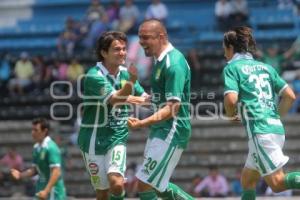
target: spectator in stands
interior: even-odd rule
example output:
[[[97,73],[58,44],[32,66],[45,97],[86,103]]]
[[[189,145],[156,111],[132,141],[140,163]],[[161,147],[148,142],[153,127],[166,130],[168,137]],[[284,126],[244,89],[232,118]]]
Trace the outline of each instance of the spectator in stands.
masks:
[[[54,59],[50,65],[50,66],[53,65],[52,68],[52,77],[53,81],[66,81],[67,79],[68,64],[64,61],[60,59]]]
[[[297,74],[295,79],[292,82],[292,86],[296,96],[296,99],[292,107],[289,112],[291,114],[296,114],[300,108],[300,74],[298,71],[298,74]]]
[[[125,0],[125,5],[121,7],[120,12],[120,19],[119,24],[117,29],[122,32],[123,32],[127,33],[132,31],[133,28],[137,26],[137,24],[139,17],[140,14],[138,9],[136,5],[133,4],[133,0]]]
[[[138,180],[135,175],[135,174],[137,170],[137,164],[134,162],[133,162],[128,165],[128,166],[125,173],[125,177],[127,178],[125,185],[126,195],[128,198],[136,198],[138,195]]]
[[[79,29],[76,33],[77,27],[76,21],[71,17],[67,17],[67,18],[65,21],[65,26],[63,32],[61,33],[60,34],[57,41],[57,48],[59,53],[61,57],[71,57],[73,54],[77,39],[77,33],[79,36]]]
[[[230,23],[229,16],[231,13],[231,6],[229,1],[225,0],[217,0],[215,4],[215,16],[217,21],[218,27],[220,31],[224,31],[228,29],[230,27]]]
[[[231,26],[233,27],[245,25],[248,25],[249,12],[248,9],[247,0],[231,0],[230,4],[231,6],[230,19],[231,17]]]
[[[93,24],[92,23],[101,19],[107,19],[107,15],[105,9],[101,4],[101,1],[99,0],[91,0],[91,3],[87,10],[85,19],[84,21],[89,25]]]
[[[149,58],[145,56],[143,49],[139,43],[139,39],[138,36],[132,36],[129,40],[128,51],[127,62],[129,63],[133,63],[136,65],[138,72],[139,77],[139,81],[144,85],[149,85],[149,76],[151,72],[151,68],[152,60]]]
[[[295,51],[294,45],[287,51],[281,54],[279,54],[279,49],[277,44],[275,44],[268,47],[266,53],[259,50],[256,51],[256,56],[258,56],[263,62],[268,64],[275,68],[275,69],[279,75],[281,75],[283,70],[282,71],[284,61],[292,57]]]
[[[278,2],[277,6],[279,10],[290,9],[292,9],[294,4],[293,1],[294,0],[278,0]]]
[[[110,4],[106,11],[107,16],[110,29],[115,30],[116,30],[119,23],[120,8],[119,1],[117,0],[112,0],[110,3]]]
[[[48,132],[50,127],[48,121],[42,118],[38,118],[33,120],[32,125],[32,136],[35,143],[33,151],[33,166],[23,171],[16,169],[11,169],[11,174],[15,180],[19,180],[31,177],[39,174],[39,179],[36,185],[36,197],[40,199],[45,199],[52,198],[56,200],[66,200],[66,193],[62,176],[61,167],[61,154],[59,149],[55,142],[51,139]]]
[[[145,15],[145,19],[156,19],[164,23],[166,23],[166,22],[168,15],[168,10],[166,5],[159,0],[152,0],[152,2],[147,8]]]
[[[9,148],[8,152],[4,155],[0,161],[0,165],[5,166],[9,169],[14,168],[18,170],[22,170],[24,166],[23,159],[21,155],[17,152],[15,146],[14,148],[13,146]]]
[[[15,66],[14,71],[14,78],[9,81],[9,88],[11,96],[16,94],[15,92],[20,95],[22,95],[24,94],[24,90],[32,84],[32,78],[35,72],[34,73],[34,68],[32,63],[29,58],[29,56],[27,52],[22,52],[20,56],[20,60],[18,60]]]
[[[33,59],[32,58],[35,69],[35,74],[33,78],[33,80],[35,87],[39,93],[43,91],[44,89],[49,88],[52,78],[52,72],[51,68],[47,66],[44,60],[44,57],[40,55],[41,56],[35,56]]]
[[[240,181],[241,179],[241,170],[237,170],[235,174],[235,178],[234,179],[231,183],[231,194],[234,196],[240,196],[242,193],[242,186]]]
[[[191,182],[191,185],[190,185],[188,190],[189,194],[190,194],[195,197],[199,197],[200,196],[199,193],[195,193],[194,191],[196,186],[200,184],[202,180],[202,177],[198,174],[196,174],[193,178]]]
[[[2,54],[0,58],[0,92],[0,96],[4,96],[2,95],[7,94],[8,90],[7,85],[9,81],[11,74],[11,70],[9,61],[8,56],[8,54]]]
[[[195,187],[194,192],[194,193],[199,194],[201,195],[199,196],[218,197],[226,197],[228,194],[229,190],[229,186],[227,181],[225,177],[219,173],[218,168],[216,165],[213,165],[209,166],[209,175],[207,176]],[[207,194],[200,193],[205,190],[206,188]]]
[[[80,75],[84,74],[84,67],[77,61],[79,60],[75,58],[74,57],[71,61],[70,65],[68,66],[67,73],[67,79],[71,82],[74,87],[76,87],[77,83],[77,79],[78,79]]]
[[[106,15],[101,18],[96,20],[92,23],[90,28],[86,36],[87,37],[83,39],[82,43],[84,47],[87,51],[91,51],[93,49],[94,45],[97,40],[98,36],[102,34],[102,33],[108,29],[107,18],[107,16]]]
[[[201,70],[201,66],[200,62],[199,53],[195,48],[193,48],[189,50],[188,54],[187,59],[191,68],[191,82],[192,80],[191,87],[194,88],[198,88],[200,86],[201,76],[202,78]]]

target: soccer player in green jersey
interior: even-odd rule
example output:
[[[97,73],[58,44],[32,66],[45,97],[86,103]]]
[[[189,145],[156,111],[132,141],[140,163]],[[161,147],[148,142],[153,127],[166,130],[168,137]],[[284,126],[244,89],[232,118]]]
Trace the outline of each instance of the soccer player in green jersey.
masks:
[[[91,67],[85,76],[84,83],[84,107],[81,127],[79,132],[78,141],[79,146],[82,152],[85,164],[90,176],[92,185],[96,191],[97,200],[114,199],[123,199],[125,194],[124,187],[124,174],[126,167],[126,144],[128,136],[128,128],[127,121],[129,108],[123,102],[130,102],[134,99],[139,101],[138,97],[131,96],[131,94],[138,96],[147,96],[137,80],[137,69],[132,65],[128,69],[124,67],[126,55],[127,36],[121,32],[110,31],[102,34],[97,41],[96,53],[99,61],[94,67]],[[144,102],[144,97],[139,97]]]
[[[300,172],[293,172],[285,174],[282,168],[288,161],[288,157],[284,155],[282,150],[285,139],[285,133],[283,125],[280,118],[286,114],[292,105],[295,98],[293,91],[279,75],[273,67],[267,64],[254,60],[252,54],[255,49],[255,41],[252,35],[251,29],[247,27],[238,27],[229,31],[224,34],[223,45],[225,52],[225,56],[228,63],[223,71],[225,89],[224,94],[224,101],[226,114],[234,120],[236,120],[237,111],[240,110],[243,124],[245,127],[248,137],[248,146],[249,150],[247,159],[242,174],[241,181],[243,189],[242,200],[254,200],[256,197],[255,187],[261,176],[274,192],[279,192],[289,189],[300,189]],[[281,96],[279,105],[276,104],[276,95]]]
[[[191,135],[190,113],[189,109],[190,97],[190,69],[183,54],[171,45],[168,39],[167,31],[163,24],[157,20],[149,20],[142,23],[138,31],[140,42],[145,52],[146,56],[154,57],[155,61],[151,77],[152,101],[158,108],[154,114],[142,120],[135,118],[129,118],[128,123],[130,128],[150,127],[150,134],[145,149],[143,166],[139,170],[136,175],[139,180],[139,193],[140,199],[146,200],[155,199],[159,196],[164,199],[194,199],[177,186],[169,182],[171,176],[176,166],[180,159],[182,152],[186,148]]]
[[[48,121],[42,118],[38,118],[33,120],[32,125],[32,136],[35,143],[33,150],[33,166],[26,170],[22,172],[15,169],[11,169],[11,173],[13,177],[17,180],[33,176],[37,174],[40,176],[36,184],[36,195],[37,199],[41,199],[46,200],[46,199],[65,200],[66,198],[66,193],[64,183],[61,174],[61,153],[58,146],[56,144],[50,137],[48,133],[50,127]]]

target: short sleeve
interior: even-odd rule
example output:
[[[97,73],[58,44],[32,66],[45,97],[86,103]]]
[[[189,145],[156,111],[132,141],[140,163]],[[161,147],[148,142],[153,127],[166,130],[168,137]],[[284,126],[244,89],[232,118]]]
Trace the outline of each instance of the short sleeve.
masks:
[[[171,100],[175,100],[180,101],[184,91],[183,91],[186,80],[186,72],[183,67],[183,66],[178,65],[174,65],[166,69],[165,80],[166,80],[165,87],[165,91],[166,99],[167,101]]]
[[[223,72],[224,88],[224,95],[231,92],[238,93],[239,93],[239,89],[237,79],[233,70],[233,69],[227,66],[227,67],[224,68]]]
[[[48,150],[48,158],[49,166],[51,167],[60,166],[61,164],[61,153],[59,149],[57,148],[59,147],[51,146],[50,146]]]
[[[134,87],[134,95],[136,96],[140,96],[144,93],[144,89],[143,88],[138,81],[136,81]]]
[[[102,76],[91,75],[87,75],[87,76],[84,83],[85,98],[89,98],[96,99],[100,100],[101,102],[106,104],[108,99],[110,98],[115,91],[115,90],[109,81],[108,81],[106,77]]]
[[[285,80],[284,81],[274,69],[273,75],[274,77],[273,76],[274,89],[276,93],[276,94],[281,95],[281,94],[283,91],[288,85]]]

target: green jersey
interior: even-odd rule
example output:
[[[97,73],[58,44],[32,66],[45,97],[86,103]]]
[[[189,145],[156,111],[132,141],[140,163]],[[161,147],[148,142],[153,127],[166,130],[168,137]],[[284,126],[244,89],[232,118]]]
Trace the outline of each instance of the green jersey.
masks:
[[[167,101],[173,100],[178,101],[181,103],[177,116],[174,118],[169,119],[153,125],[151,127],[150,138],[157,137],[164,140],[177,145],[182,148],[186,148],[188,142],[191,135],[190,110],[190,79],[191,75],[190,73],[190,69],[184,56],[176,49],[170,44],[169,44],[165,51],[163,51],[157,60],[152,71],[151,80],[152,97],[152,101],[156,106],[158,108],[164,106]]]
[[[61,153],[58,146],[56,144],[48,135],[43,141],[42,144],[37,143],[34,145],[33,152],[33,163],[36,168],[38,172],[39,177],[38,181],[36,185],[36,192],[43,190],[46,186],[50,178],[51,172],[51,167],[61,167]],[[63,200],[67,197],[66,196],[64,184],[62,177],[61,176],[53,187],[48,199],[55,198],[53,199]]]
[[[125,67],[119,67],[119,71],[116,77],[110,75],[105,67],[98,61],[97,66],[92,67],[87,73],[84,82],[84,110],[78,138],[78,142],[80,149],[84,152],[94,155],[104,155],[111,148],[119,144],[126,144],[128,136],[128,127],[127,123],[128,113],[128,106],[122,106],[112,107],[107,101],[113,94],[117,90],[121,89],[130,77],[129,73]],[[137,81],[134,86],[134,96],[140,96],[145,92]]]
[[[276,103],[276,94],[280,94],[287,86],[286,82],[281,78],[273,67],[253,59],[251,54],[235,54],[231,61],[229,61],[227,66],[223,69],[223,74],[225,89],[224,94],[231,92],[237,93],[241,108],[243,122],[246,128],[249,138],[256,134],[274,133],[275,134],[284,134],[284,128],[280,119]]]

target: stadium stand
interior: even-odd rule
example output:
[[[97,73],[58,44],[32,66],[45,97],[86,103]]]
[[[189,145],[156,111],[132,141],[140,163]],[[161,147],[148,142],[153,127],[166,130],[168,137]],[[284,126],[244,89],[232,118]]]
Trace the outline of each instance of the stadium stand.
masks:
[[[54,98],[49,88],[40,93],[33,92],[23,96],[10,96],[5,93],[0,93],[0,155],[2,155],[5,148],[11,146],[16,146],[28,165],[31,158],[31,151],[30,120],[35,117],[44,117],[51,118],[51,107],[56,117],[66,117],[72,112],[69,119],[59,122],[54,120],[52,133],[60,134],[68,146],[68,162],[65,176],[69,196],[82,197],[92,197],[94,193],[89,183],[88,176],[85,171],[80,153],[77,147],[68,143],[69,137],[73,130],[71,124],[81,100],[75,92],[67,99]],[[220,74],[225,63],[223,58],[222,41],[223,33],[218,31],[214,16],[214,1],[208,0],[197,1],[193,0],[164,0],[169,10],[169,16],[166,24],[170,35],[170,41],[187,55],[190,49],[197,49],[201,68],[201,76],[193,85],[194,96],[191,100],[193,104],[200,102],[208,102],[193,113],[207,115],[207,110],[219,113],[223,110],[216,110],[212,104],[221,102],[223,94],[222,81]],[[21,52],[26,51],[33,55],[43,55],[49,58],[57,54],[57,40],[65,25],[65,20],[70,16],[78,20],[83,18],[90,1],[86,0],[2,0],[0,4],[0,52],[6,52],[10,54],[10,61],[13,65]],[[183,156],[173,178],[174,182],[187,189],[195,174],[207,175],[207,168],[211,163],[218,164],[222,173],[231,180],[234,178],[235,171],[243,166],[246,154],[246,136],[241,126],[230,124],[221,120],[213,120],[205,121],[201,117],[193,122],[192,141]],[[291,10],[277,10],[277,0],[266,1],[256,0],[249,0],[248,4],[250,13],[250,24],[254,30],[254,34],[260,44],[264,47],[275,42],[281,47],[281,51],[288,48],[300,34],[300,18],[293,15]],[[299,117],[291,117],[286,120],[287,128],[287,140],[285,152],[292,158],[287,169],[295,169],[300,166],[299,152],[300,130]],[[141,163],[146,136],[144,129],[130,135],[128,150],[128,164],[132,162]],[[76,54],[81,62],[88,66],[95,62],[95,57],[78,49]],[[150,1],[144,0],[136,0],[135,3],[143,13]],[[0,188],[0,195],[9,196],[20,187],[8,190]],[[109,4],[110,0],[100,0],[105,7]],[[288,60],[286,69],[295,69]],[[61,103],[61,106],[53,108],[53,103]],[[68,103],[72,105],[71,109],[62,103]],[[62,95],[68,93],[63,90]]]

